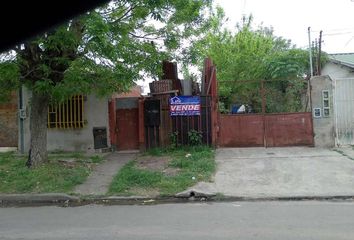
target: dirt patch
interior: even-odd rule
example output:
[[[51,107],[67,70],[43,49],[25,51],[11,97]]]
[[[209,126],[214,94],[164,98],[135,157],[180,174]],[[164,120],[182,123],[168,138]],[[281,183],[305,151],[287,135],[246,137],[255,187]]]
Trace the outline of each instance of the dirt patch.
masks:
[[[162,172],[164,175],[169,176],[174,176],[181,170],[177,168],[168,167],[169,163],[172,159],[168,156],[140,156],[142,157],[138,157],[136,167],[142,169],[146,169],[146,170]]]

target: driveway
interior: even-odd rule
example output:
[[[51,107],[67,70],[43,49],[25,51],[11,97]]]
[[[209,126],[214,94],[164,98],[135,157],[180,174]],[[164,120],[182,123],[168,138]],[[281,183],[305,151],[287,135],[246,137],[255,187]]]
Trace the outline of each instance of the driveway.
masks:
[[[304,147],[289,147],[285,148],[221,148],[216,151],[217,172],[212,183],[201,182],[190,189],[198,192],[211,193],[221,193],[227,196],[260,198],[258,197],[291,197],[342,196],[354,196],[354,161],[338,152],[332,150]],[[350,153],[354,152],[350,149],[346,149]]]

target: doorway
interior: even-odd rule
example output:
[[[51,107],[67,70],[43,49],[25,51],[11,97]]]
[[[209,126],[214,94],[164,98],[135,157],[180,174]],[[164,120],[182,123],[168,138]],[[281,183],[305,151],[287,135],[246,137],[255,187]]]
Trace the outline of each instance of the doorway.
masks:
[[[139,119],[138,102],[138,98],[121,98],[117,99],[116,106],[117,107],[116,112],[116,123],[117,145],[117,151],[128,150],[134,150],[139,149]]]

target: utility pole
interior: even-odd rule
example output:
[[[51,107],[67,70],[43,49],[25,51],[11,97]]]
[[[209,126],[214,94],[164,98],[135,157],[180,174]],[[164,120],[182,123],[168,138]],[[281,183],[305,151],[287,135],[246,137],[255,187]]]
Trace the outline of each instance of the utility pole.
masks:
[[[312,49],[311,40],[310,29],[312,28],[308,27],[308,32],[309,48],[309,52],[310,68],[310,77],[314,76],[313,75],[313,70],[312,55]]]
[[[318,47],[318,51],[317,70],[318,75],[321,75],[321,51],[322,35],[322,29],[320,32]]]
[[[311,28],[309,26],[308,29],[308,33],[309,47],[308,45],[309,50],[309,54],[310,70],[310,78],[308,80],[307,84],[308,100],[310,107],[310,112],[312,112],[312,104],[311,87],[311,79],[313,76],[313,66],[312,51],[313,47],[312,45],[310,32]],[[305,111],[307,110],[307,106],[308,106],[306,103],[306,107]]]

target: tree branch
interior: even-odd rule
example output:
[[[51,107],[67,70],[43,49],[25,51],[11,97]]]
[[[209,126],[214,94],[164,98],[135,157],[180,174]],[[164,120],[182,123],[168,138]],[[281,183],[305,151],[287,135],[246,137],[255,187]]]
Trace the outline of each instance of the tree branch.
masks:
[[[140,36],[133,33],[129,33],[129,35],[133,36],[133,37],[142,39],[151,40],[158,40],[162,38],[157,36],[155,37],[147,37],[153,35],[153,33],[149,34],[141,35]]]
[[[114,21],[112,22],[115,24],[119,22],[123,19],[128,16],[128,14],[134,10],[137,6],[137,4],[130,6],[123,15]]]

